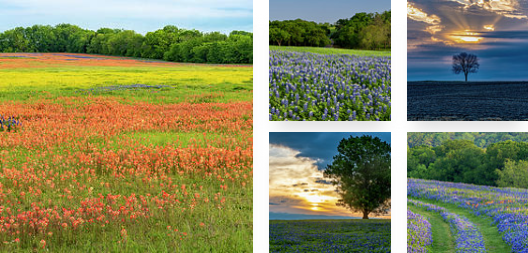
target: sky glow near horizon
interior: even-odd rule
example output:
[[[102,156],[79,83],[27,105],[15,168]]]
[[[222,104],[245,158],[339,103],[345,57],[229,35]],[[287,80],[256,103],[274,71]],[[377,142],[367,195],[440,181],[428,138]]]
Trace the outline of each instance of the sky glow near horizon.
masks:
[[[528,81],[528,75],[525,70],[528,66],[526,59],[528,59],[528,0],[434,0],[416,1],[407,1],[407,14],[408,32],[407,36],[408,64],[408,81],[431,80],[463,80],[463,75],[456,75],[451,72],[452,55],[464,52],[476,54],[479,59],[480,67],[478,73],[469,74],[469,80],[477,81]]]
[[[270,212],[318,215],[352,216],[352,213],[346,209],[335,205],[339,198],[332,185],[316,182],[323,179],[323,172],[318,170],[316,164],[317,161],[306,157],[298,157],[300,152],[284,146],[270,144],[269,148],[270,152],[270,160],[269,164],[270,172],[269,190]]]
[[[339,141],[350,136],[375,135],[390,144],[390,133],[270,133],[269,156],[269,212],[280,213],[310,215],[333,216],[362,217],[361,213],[353,213],[349,209],[336,205],[339,196],[335,191],[334,186],[324,179],[323,172],[324,167],[331,162],[332,158],[337,152],[337,146]]]
[[[0,0],[0,32],[18,27],[28,27],[36,24],[53,26],[62,23],[74,24],[86,29],[96,30],[103,27],[133,30],[142,34],[162,28],[167,25],[174,25],[179,28],[194,29],[206,32],[217,31],[228,33],[234,30],[253,31],[253,9],[251,0],[222,0],[218,1],[210,0],[157,0],[148,2],[136,0],[76,0],[72,1],[62,0],[39,1],[35,0]]]
[[[332,0],[331,2],[323,4],[318,0],[269,0],[269,6],[270,12],[269,17],[271,21],[276,20],[293,20],[298,18],[309,21],[334,23],[339,19],[351,18],[356,13],[365,12],[369,13],[389,11],[391,8],[391,0],[373,0],[369,1],[357,0]]]

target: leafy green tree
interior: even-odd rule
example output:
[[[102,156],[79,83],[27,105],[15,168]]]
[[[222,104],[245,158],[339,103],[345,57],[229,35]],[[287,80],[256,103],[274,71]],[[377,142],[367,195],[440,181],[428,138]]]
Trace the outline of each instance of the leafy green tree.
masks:
[[[386,49],[390,48],[391,24],[391,11],[386,11],[380,14],[378,13],[357,13],[349,19],[341,19],[337,21],[335,25],[336,29],[334,33],[332,33],[331,38],[333,39],[336,46],[346,48],[371,49]]]
[[[528,142],[515,142],[510,140],[508,141],[500,142],[491,144],[486,150],[486,162],[491,168],[501,170],[504,166],[505,162],[507,159],[515,161],[522,160],[528,160]]]
[[[0,33],[0,52],[62,52],[99,54],[134,57],[141,57],[182,62],[213,63],[252,63],[253,55],[253,34],[245,31],[234,31],[227,35],[217,32],[203,33],[196,30],[185,30],[170,25],[156,31],[148,33],[144,36],[131,30],[101,28],[96,31],[86,30],[72,24],[60,24],[54,27],[37,25],[26,28],[20,27]]]
[[[8,30],[3,33],[1,38],[3,51],[6,52],[34,52],[34,48],[31,44],[27,36],[26,30],[22,27],[18,27],[12,30]]]
[[[520,160],[518,161],[506,160],[505,165],[503,170],[497,169],[498,179],[496,184],[500,187],[507,187],[524,188],[528,188],[528,161]]]
[[[308,46],[321,47],[330,44],[330,40],[329,36],[330,30],[327,24],[319,24],[312,22],[299,19],[294,20],[276,21],[268,22],[270,31],[269,36],[269,43],[272,45],[278,45],[280,46],[286,44],[289,46]]]
[[[270,44],[276,44],[279,46],[281,46],[284,41],[288,41],[290,38],[290,34],[287,32],[279,28],[273,27],[274,28],[270,28],[269,34],[270,38]]]
[[[509,134],[503,133],[448,133],[438,133],[434,135],[421,133],[409,133],[408,158],[407,163],[408,177],[439,180],[444,181],[469,183],[474,184],[496,186],[501,179],[504,185],[511,181],[509,176],[511,172],[504,172],[508,163],[512,163],[520,161],[528,161],[528,143],[524,141],[501,141],[503,138],[520,139],[526,138],[526,135],[521,133],[513,133]],[[416,143],[430,143],[431,137],[438,137],[459,138],[461,139],[447,140],[441,145],[433,147],[423,145],[411,147],[411,142],[414,146],[416,140],[420,140]],[[485,148],[478,147],[475,143],[484,143],[480,146],[484,146],[491,141],[500,141],[500,142],[490,144]],[[518,168],[517,164],[511,164],[508,166]]]
[[[429,179],[428,166],[436,160],[436,156],[435,152],[431,147],[427,146],[419,146],[421,147],[409,148],[408,146],[408,152],[407,158],[408,156],[407,169],[408,177],[414,178],[418,178]]]
[[[468,183],[481,184],[485,184],[490,183],[481,176],[477,175],[483,159],[484,151],[473,144],[471,146],[450,150],[445,156],[438,159],[430,165],[429,170],[431,179],[443,181]]]
[[[323,175],[331,180],[341,198],[337,204],[355,211],[363,213],[363,219],[368,219],[368,215],[372,213],[377,214],[382,214],[387,213],[390,209],[391,185],[391,148],[389,144],[376,137],[367,136],[355,137],[351,137],[341,140],[337,148],[339,153],[335,156],[334,155],[332,164],[327,166]]]

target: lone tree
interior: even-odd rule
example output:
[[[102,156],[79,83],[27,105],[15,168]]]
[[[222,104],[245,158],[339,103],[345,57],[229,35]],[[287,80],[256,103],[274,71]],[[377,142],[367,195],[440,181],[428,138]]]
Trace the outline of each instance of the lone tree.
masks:
[[[465,77],[465,81],[467,82],[467,77],[469,73],[477,73],[479,66],[477,55],[464,53],[462,53],[453,56],[453,64],[452,69],[455,74],[464,73]]]
[[[336,186],[336,192],[342,197],[338,201],[337,205],[346,207],[355,212],[363,212],[363,219],[368,219],[368,214],[386,214],[390,210],[391,184],[391,146],[377,137],[366,136],[356,137],[351,137],[341,140],[338,146],[338,154],[333,157],[333,161],[331,165],[327,165],[324,175],[325,178],[330,178],[333,185]]]

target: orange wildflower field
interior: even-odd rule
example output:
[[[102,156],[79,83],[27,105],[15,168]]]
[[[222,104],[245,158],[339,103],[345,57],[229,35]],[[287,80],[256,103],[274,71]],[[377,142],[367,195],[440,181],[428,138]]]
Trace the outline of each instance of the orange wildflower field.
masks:
[[[8,78],[0,88],[0,128],[0,251],[17,252],[78,252],[241,252],[252,251],[253,142],[252,137],[252,67],[169,63],[157,61],[77,54],[0,54],[0,75]]]

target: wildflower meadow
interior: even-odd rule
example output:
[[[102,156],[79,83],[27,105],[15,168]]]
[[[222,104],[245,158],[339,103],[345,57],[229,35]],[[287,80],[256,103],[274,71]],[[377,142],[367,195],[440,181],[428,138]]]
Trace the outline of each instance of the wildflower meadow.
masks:
[[[329,54],[314,53],[303,51],[299,52],[287,50],[270,50],[269,67],[269,121],[389,121],[391,117],[391,64],[390,51],[388,56],[361,56],[343,53],[335,54],[335,50],[326,49]],[[320,49],[316,52],[325,52]]]
[[[184,64],[118,57],[76,54],[44,53],[22,54],[0,54],[0,168],[0,252],[23,252],[229,252],[252,251],[252,183],[253,179],[252,100],[252,66]]]
[[[270,252],[375,252],[380,253],[391,252],[391,224],[390,220],[382,219],[363,220],[359,219],[345,219],[343,220],[271,220],[269,228],[270,232]]]
[[[517,188],[503,188],[487,186],[417,179],[408,179],[408,207],[412,212],[416,212],[423,216],[420,221],[408,215],[408,224],[417,224],[408,226],[408,252],[434,252],[442,250],[449,250],[455,252],[526,252],[528,248],[528,241],[526,235],[528,231],[526,224],[528,217],[528,210],[525,206],[528,202],[528,190]]]

